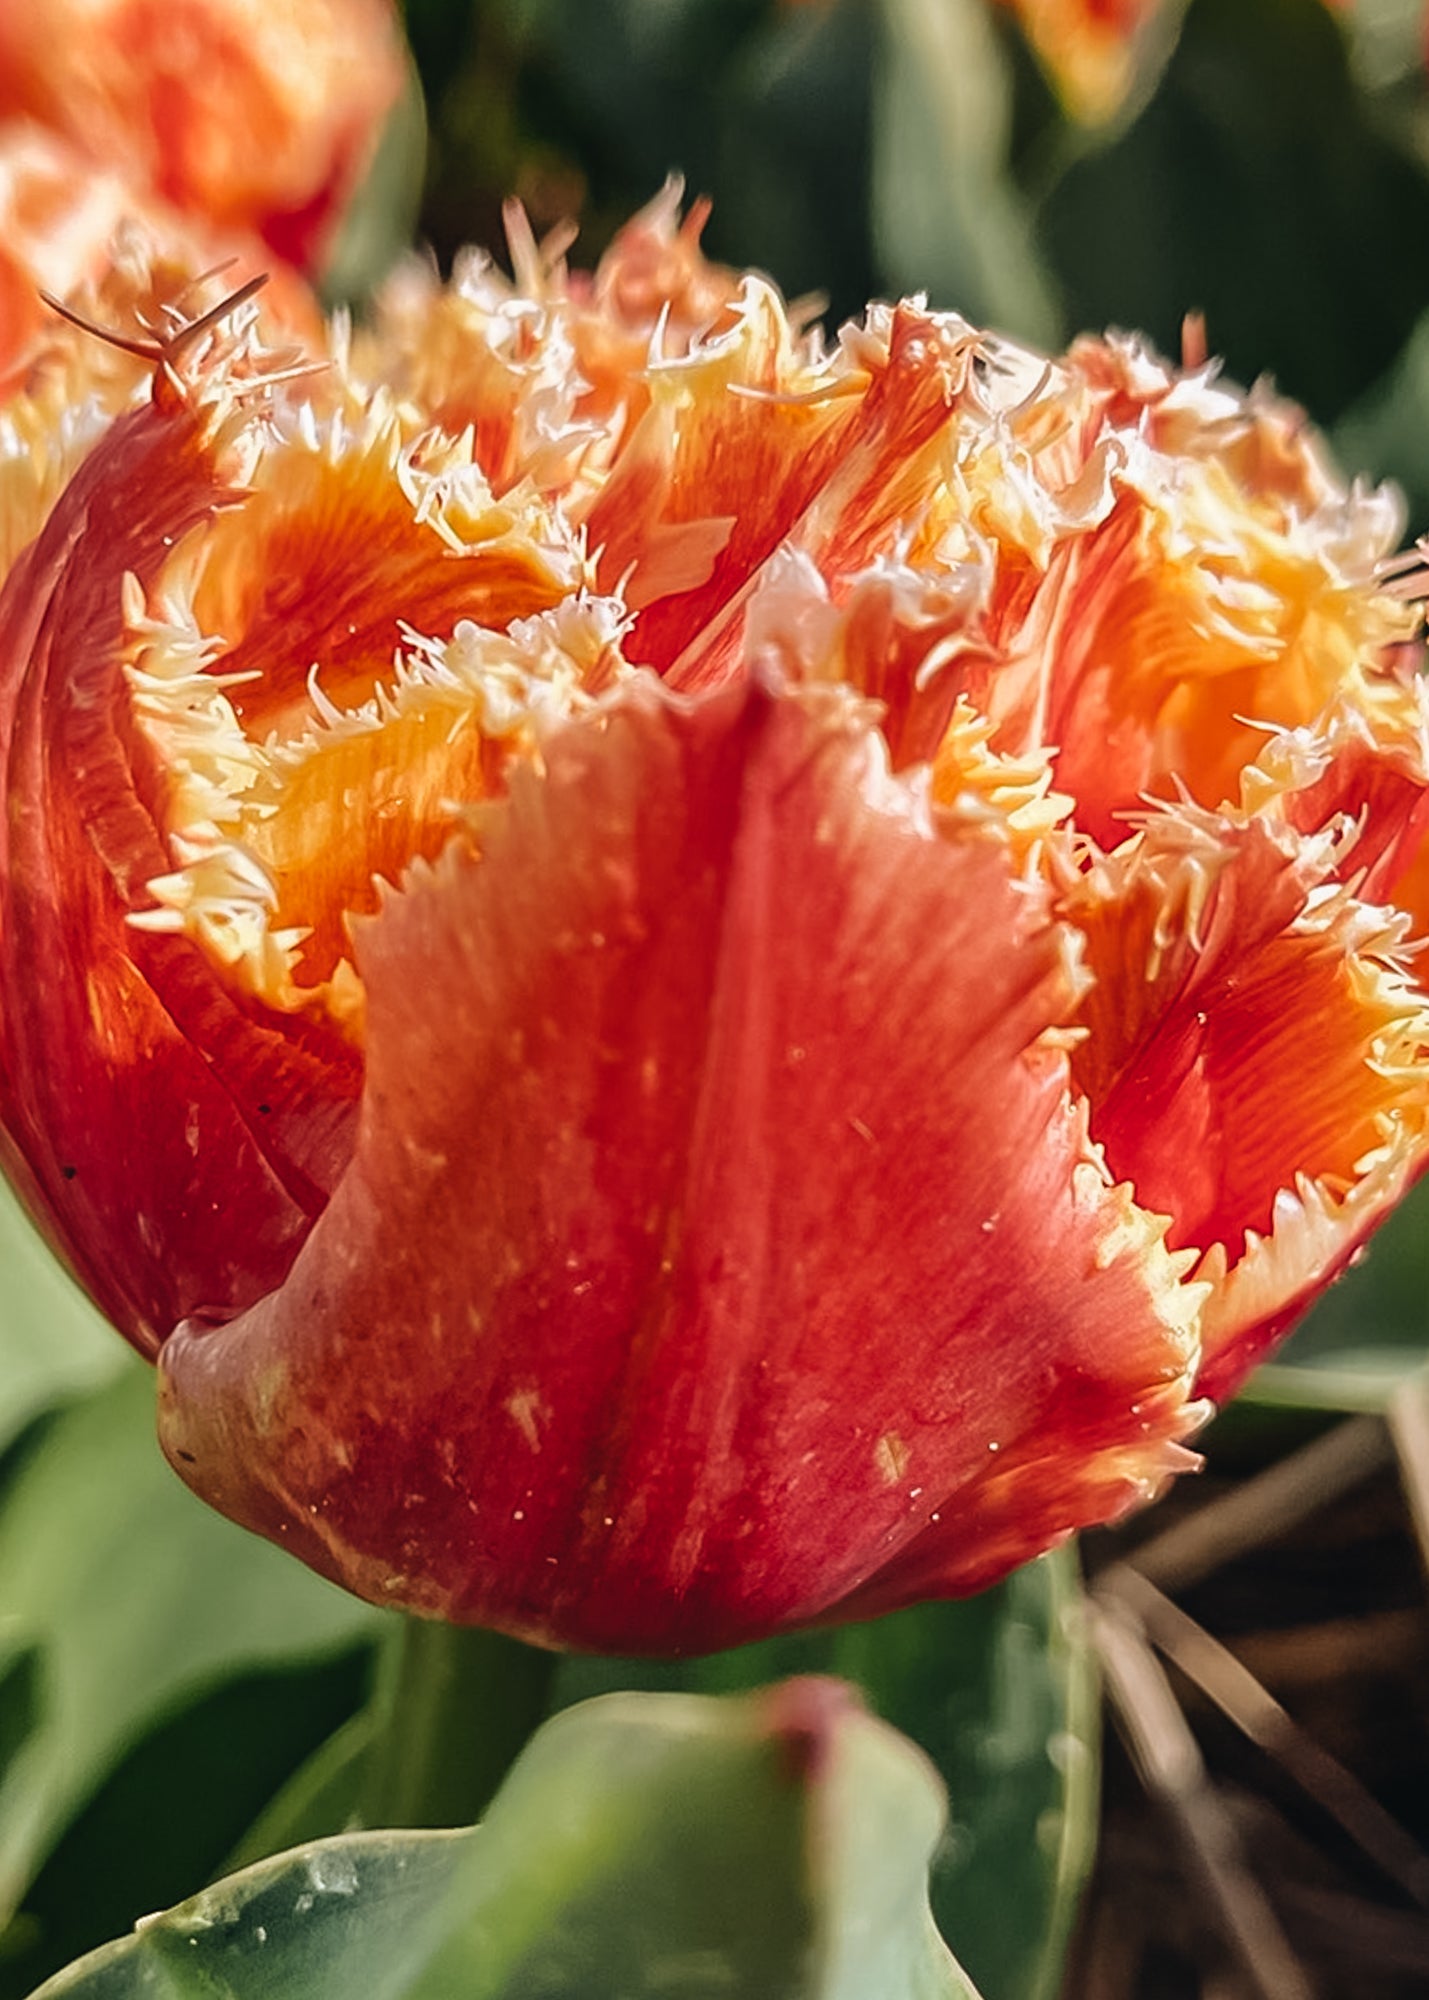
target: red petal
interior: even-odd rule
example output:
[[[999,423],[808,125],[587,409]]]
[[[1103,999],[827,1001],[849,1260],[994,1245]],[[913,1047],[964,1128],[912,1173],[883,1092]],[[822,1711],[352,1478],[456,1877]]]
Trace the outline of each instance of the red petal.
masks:
[[[1429,775],[1421,690],[1399,687],[1388,679],[1373,688],[1374,706],[1344,701],[1318,720],[1314,730],[1287,731],[1272,739],[1242,781],[1243,802],[1255,811],[1281,818],[1301,834],[1315,834],[1340,823],[1348,833],[1335,874],[1350,879],[1362,901],[1393,904],[1409,913],[1416,938],[1429,934]]]
[[[1429,1159],[1429,1015],[1394,961],[1394,922],[1327,882],[1334,849],[1255,820],[1240,825],[1188,809],[1150,817],[1141,838],[1095,866],[1067,899],[1066,910],[1082,928],[1095,981],[1081,1009],[1088,1036],[1073,1053],[1073,1073],[1090,1102],[1090,1125],[1114,1175],[1131,1183],[1141,1204],[1170,1218],[1169,1243],[1207,1253],[1198,1275],[1214,1283],[1204,1320],[1203,1393],[1223,1398],[1350,1256]]]
[[[361,929],[358,958],[368,989],[369,1079],[355,1161],[281,1290],[228,1328],[180,1329],[162,1354],[161,1429],[169,1455],[204,1497],[365,1595],[566,1644],[663,1651],[716,1647],[827,1613],[852,1592],[893,1602],[982,1580],[991,1544],[1009,1561],[1118,1504],[1166,1468],[1167,1438],[1185,1429],[1192,1307],[1150,1225],[1089,1161],[1061,1055],[1043,1039],[1074,1004],[1064,936],[989,824],[937,826],[887,769],[859,705],[826,690],[777,697],[738,686],[689,704],[640,682],[595,719],[567,726],[485,822],[482,859],[450,849]],[[1027,1489],[998,1477],[1003,1455],[1045,1465]]]
[[[231,498],[200,419],[186,409],[145,407],[120,420],[91,453],[9,580],[0,605],[0,739],[6,808],[0,839],[0,1115],[40,1221],[111,1319],[150,1352],[182,1316],[209,1310],[230,1311],[270,1289],[286,1269],[346,1150],[357,1065],[336,1040],[313,1047],[302,1024],[257,1025],[240,1014],[199,954],[182,940],[143,937],[126,922],[131,910],[151,903],[144,885],[169,865],[153,816],[155,772],[130,722],[123,664],[122,580],[127,571],[149,583],[177,539]]]
[[[900,305],[866,391],[859,394],[859,377],[830,373],[826,401],[757,400],[737,393],[725,378],[730,371],[706,363],[711,381],[701,394],[693,376],[686,406],[652,408],[589,517],[591,547],[602,547],[599,574],[611,584],[634,564],[635,601],[645,603],[626,648],[632,661],[652,666],[687,691],[715,685],[735,668],[741,614],[763,566],[785,538],[811,555],[825,575],[848,574],[865,567],[927,499],[935,477],[928,455],[963,389],[976,340],[961,324]],[[730,524],[707,578],[699,586],[653,600],[641,596],[639,564],[651,557],[652,539],[676,524],[708,526],[713,518]],[[669,561],[658,538],[652,548]],[[751,361],[760,353],[751,337]]]

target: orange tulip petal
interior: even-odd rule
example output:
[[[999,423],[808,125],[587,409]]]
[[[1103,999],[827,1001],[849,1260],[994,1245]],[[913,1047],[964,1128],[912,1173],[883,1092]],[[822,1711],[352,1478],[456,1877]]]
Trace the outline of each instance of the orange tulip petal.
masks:
[[[749,279],[736,325],[678,360],[653,365],[647,378],[651,404],[585,519],[602,588],[620,587],[639,614],[629,646],[632,659],[664,672],[712,614],[734,596],[781,539],[837,463],[858,417],[860,382],[816,365],[788,324],[781,302],[766,284]]]
[[[1090,1127],[1114,1174],[1134,1186],[1140,1202],[1170,1218],[1169,1243],[1206,1253],[1199,1273],[1215,1287],[1207,1306],[1202,1391],[1223,1398],[1307,1300],[1347,1263],[1359,1242],[1429,1159],[1429,1014],[1395,959],[1404,924],[1357,902],[1329,878],[1335,850],[1328,837],[1307,841],[1254,820],[1242,825],[1187,810],[1149,817],[1140,841],[1093,865],[1063,904],[1082,930],[1094,979],[1080,1013],[1089,1034],[1072,1055],[1073,1075],[1090,1102]]]
[[[1014,754],[1052,747],[1058,787],[1076,796],[1078,824],[1105,848],[1116,846],[1146,798],[1187,796],[1212,809],[1237,800],[1241,770],[1259,754],[1267,729],[1313,726],[1329,705],[1345,697],[1373,706],[1382,662],[1414,635],[1419,614],[1379,569],[1399,530],[1399,508],[1388,492],[1345,491],[1329,474],[1301,413],[1257,391],[1246,396],[1215,384],[1209,370],[1173,371],[1134,342],[1082,340],[966,454],[969,519],[996,542],[997,558],[986,624],[999,664],[979,702],[998,723],[997,747]]]
[[[740,307],[742,277],[703,258],[698,245],[709,204],[697,204],[680,220],[681,183],[673,178],[657,198],[618,232],[593,275],[567,271],[564,256],[575,229],[537,245],[519,205],[509,203],[506,217],[514,284],[480,251],[459,254],[450,286],[442,286],[427,267],[411,262],[387,282],[379,298],[375,329],[356,337],[357,368],[409,395],[433,422],[454,435],[471,431],[474,457],[499,495],[525,479],[584,508],[650,406],[652,368],[684,359],[713,337],[734,332],[749,309]]]
[[[244,506],[215,519],[205,531],[192,590],[193,613],[201,630],[223,636],[218,671],[250,677],[231,691],[234,708],[253,736],[302,729],[312,712],[308,676],[316,664],[327,701],[354,710],[389,676],[407,616],[419,610],[425,635],[446,638],[461,617],[501,628],[562,600],[580,579],[579,564],[571,538],[552,529],[544,548],[531,539],[520,511],[497,505],[459,450],[443,450],[437,467],[405,449],[396,419],[370,423],[370,435],[348,438],[338,416],[329,436],[290,440],[265,452],[251,476]]]
[[[692,705],[641,684],[554,738],[480,822],[480,860],[452,848],[361,928],[358,960],[369,990],[367,1091],[355,1162],[281,1290],[226,1328],[180,1328],[162,1354],[162,1434],[189,1483],[225,1510],[375,1599],[553,1641],[665,1651],[723,1644],[826,1614],[851,1592],[902,1602],[931,1529],[941,1592],[978,1581],[991,1546],[1028,1548],[1122,1503],[1167,1468],[1167,1444],[1191,1421],[1197,1291],[1087,1151],[1056,1026],[1078,990],[1065,934],[994,824],[931,819],[916,792],[889,775],[865,714],[845,694],[733,688]],[[1032,1482],[1030,1505],[998,1460],[1028,1463],[1068,1447],[1061,1473]]]
[[[1363,700],[1338,702],[1309,728],[1277,732],[1240,779],[1243,808],[1282,821],[1304,835],[1339,829],[1341,837],[1334,874],[1351,882],[1362,901],[1392,904],[1409,915],[1416,938],[1429,936],[1429,756],[1424,685],[1418,681],[1402,685],[1385,677],[1373,707]]]
[[[164,823],[175,866],[155,873],[149,928],[185,930],[225,967],[234,988],[275,1009],[319,1008],[350,1027],[360,1011],[360,987],[350,966],[350,919],[376,907],[375,878],[396,882],[412,859],[437,855],[468,806],[501,789],[506,762],[531,750],[525,704],[567,709],[581,691],[618,678],[623,608],[576,594],[585,567],[577,544],[528,493],[498,504],[462,446],[429,434],[407,443],[381,407],[356,420],[342,408],[292,434],[263,439],[243,496],[176,547],[148,596],[132,592],[134,710],[168,778]]]

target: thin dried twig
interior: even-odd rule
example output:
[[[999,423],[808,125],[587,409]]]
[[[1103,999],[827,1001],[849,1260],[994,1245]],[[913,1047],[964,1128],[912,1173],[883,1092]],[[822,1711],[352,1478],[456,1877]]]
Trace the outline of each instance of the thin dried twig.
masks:
[[[1413,1682],[1421,1678],[1429,1664],[1429,1623],[1422,1608],[1407,1608],[1347,1615],[1288,1626],[1237,1632],[1233,1643],[1237,1659],[1261,1681],[1281,1689],[1323,1687],[1339,1679],[1402,1673]]]
[[[1378,1416],[1357,1416],[1343,1423],[1223,1497],[1208,1502],[1188,1518],[1154,1536],[1133,1553],[1137,1571],[1163,1589],[1186,1589],[1229,1561],[1272,1540],[1391,1462],[1393,1450],[1385,1423]]]
[[[1371,1959],[1378,1968],[1429,1978],[1429,1924],[1421,1914],[1387,1909],[1356,1896],[1314,1885],[1289,1882],[1282,1885],[1280,1896],[1301,1930],[1312,1936],[1322,1951],[1361,1966]]]
[[[1423,1375],[1416,1375],[1398,1385],[1389,1398],[1387,1420],[1405,1497],[1424,1566],[1429,1570],[1429,1385]]]
[[[79,329],[114,347],[156,364],[171,364],[186,349],[220,320],[236,311],[268,283],[267,272],[255,275],[212,307],[171,329],[166,335],[136,338],[102,326],[43,288],[38,293],[51,311]]]
[[[1091,1631],[1102,1665],[1109,1699],[1144,1785],[1174,1822],[1214,1904],[1223,1934],[1261,2000],[1314,2000],[1314,1988],[1289,1946],[1262,1889],[1245,1864],[1236,1825],[1207,1778],[1200,1753],[1164,1673],[1131,1611],[1111,1594],[1096,1593],[1091,1609]]]
[[[1253,1742],[1281,1765],[1309,1797],[1334,1818],[1361,1850],[1417,1903],[1429,1910],[1429,1856],[1348,1770],[1308,1735],[1230,1650],[1187,1615],[1130,1564],[1119,1564],[1100,1579],[1099,1590],[1127,1606],[1153,1643]]]

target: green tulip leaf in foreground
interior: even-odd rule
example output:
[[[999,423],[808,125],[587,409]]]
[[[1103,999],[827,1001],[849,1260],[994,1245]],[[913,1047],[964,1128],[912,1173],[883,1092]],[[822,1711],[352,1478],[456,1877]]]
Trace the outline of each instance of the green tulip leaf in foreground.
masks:
[[[1067,1943],[1093,1853],[1098,1805],[1098,1685],[1083,1619],[1076,1552],[1067,1547],[1019,1570],[1002,1584],[971,1599],[929,1604],[866,1623],[780,1638],[703,1659],[668,1662],[567,1657],[558,1670],[557,1700],[571,1700],[623,1686],[732,1693],[790,1674],[831,1673],[856,1683],[878,1715],[917,1742],[935,1764],[949,1793],[952,1820],[931,1867],[931,1903],[938,1926],[988,2000],[1050,2000],[1060,1988]]]
[[[940,1787],[922,1755],[833,1681],[801,1679],[739,1699],[615,1694],[564,1712],[532,1738],[480,1828],[464,1832],[370,1833],[336,1837],[256,1865],[96,1952],[43,1986],[36,2000],[350,2000],[615,2000],[638,1995],[690,2000],[977,2000],[937,1935],[928,1906],[927,1867],[944,1825]]]
[[[918,1743],[936,1767],[951,1799],[951,1824],[931,1863],[931,1904],[937,1924],[987,2000],[1051,2000],[1061,1986],[1067,1943],[1092,1858],[1098,1806],[1098,1687],[1083,1617],[1075,1551],[1064,1547],[973,1599],[924,1605],[867,1623],[774,1639],[723,1654],[677,1661],[566,1656],[557,1664],[552,1699],[557,1708],[631,1688],[664,1694],[736,1695],[789,1675],[830,1674],[855,1682],[879,1716]],[[333,1830],[366,1810],[368,1762],[382,1742],[382,1706],[374,1702],[326,1743],[271,1804],[233,1858],[235,1866]],[[1019,1913],[1015,1925],[1005,1919],[1009,1902]]]

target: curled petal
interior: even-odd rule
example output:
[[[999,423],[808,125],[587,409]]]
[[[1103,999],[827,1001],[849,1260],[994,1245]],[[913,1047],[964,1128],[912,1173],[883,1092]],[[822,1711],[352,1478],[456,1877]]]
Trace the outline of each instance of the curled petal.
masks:
[[[1241,801],[1245,811],[1282,821],[1304,835],[1341,828],[1341,845],[1335,871],[1366,901],[1392,904],[1409,915],[1416,938],[1429,936],[1429,739],[1426,735],[1425,689],[1421,682],[1402,684],[1386,676],[1374,689],[1375,703],[1339,701],[1310,727],[1276,732],[1241,778]]]
[[[353,1164],[281,1289],[226,1327],[182,1327],[162,1351],[161,1436],[181,1474],[215,1504],[365,1595],[558,1643],[668,1651],[719,1645],[830,1614],[850,1596],[890,1603],[981,1581],[992,1549],[1028,1551],[1158,1481],[1188,1423],[1200,1294],[1160,1244],[1160,1226],[1104,1180],[1072,1102],[1058,1033],[1080,986],[1066,936],[992,824],[937,817],[888,768],[862,708],[834,690],[771,693],[754,683],[688,704],[641,683],[560,732],[477,823],[481,858],[452,847],[361,927],[370,1067]],[[1038,1473],[1002,1479],[1001,1455]]]
[[[927,766],[932,800],[967,817],[985,810],[1020,856],[1040,845],[1069,813],[1074,801],[1051,790],[1051,762],[1044,754],[1015,760],[988,747],[995,726],[966,699],[965,687],[985,680],[986,658],[977,622],[984,594],[984,575],[971,563],[931,574],[888,562],[843,583],[842,602],[836,607],[816,566],[801,552],[785,548],[773,556],[749,605],[744,638],[747,657],[796,680],[829,683],[860,691],[877,704],[879,727],[894,770]]]
[[[706,260],[699,243],[710,213],[709,200],[696,200],[682,218],[680,209],[684,188],[679,176],[671,176],[657,196],[618,230],[589,284],[593,301],[601,310],[599,320],[593,315],[585,324],[621,327],[634,335],[660,327],[663,354],[687,353],[697,338],[732,321],[737,310],[741,286],[739,274]],[[582,372],[595,384],[602,373],[592,352],[582,351]]]
[[[740,591],[753,569],[769,555],[837,463],[857,419],[862,382],[816,364],[769,286],[751,278],[735,325],[677,360],[652,363],[648,378],[650,405],[585,520],[603,588],[620,586],[639,617],[631,647],[632,657],[663,672],[710,617]]]
[[[827,681],[859,691],[879,704],[881,730],[895,770],[930,763],[937,757],[968,677],[967,655],[981,655],[977,623],[985,591],[985,576],[971,563],[934,575],[887,562],[844,582],[837,607],[817,567],[802,552],[783,548],[772,557],[750,602],[744,633],[745,654],[754,661],[773,661],[790,678]]]
[[[680,220],[680,183],[673,179],[656,199],[619,231],[592,276],[567,271],[564,255],[574,231],[537,246],[518,204],[508,206],[507,221],[514,284],[483,251],[460,253],[451,286],[441,286],[429,265],[411,259],[382,289],[373,330],[356,335],[357,370],[411,398],[433,423],[454,434],[471,431],[474,457],[499,495],[527,478],[544,492],[560,493],[581,515],[588,511],[613,463],[649,410],[659,365],[681,361],[714,337],[733,333],[749,315],[739,275],[705,261],[698,246],[708,204],[697,204]]]
[[[221,671],[235,678],[232,703],[251,734],[296,735],[310,718],[309,673],[316,662],[327,702],[348,711],[362,705],[389,672],[407,613],[420,608],[426,633],[446,638],[462,616],[498,628],[556,604],[579,582],[580,564],[569,535],[552,526],[544,547],[532,540],[523,511],[495,503],[482,477],[457,449],[407,450],[395,417],[383,421],[380,409],[354,429],[338,416],[306,438],[298,434],[268,447],[248,473],[244,507],[212,522],[194,556],[190,590],[194,617],[202,630],[222,636]]]
[[[465,807],[500,789],[505,762],[532,749],[521,717],[545,694],[549,706],[568,707],[584,683],[617,676],[622,609],[574,595],[583,567],[578,547],[527,494],[499,504],[460,444],[425,436],[406,446],[397,421],[378,406],[354,423],[341,409],[323,426],[264,440],[240,501],[174,550],[149,598],[134,596],[132,662],[135,714],[167,776],[166,825],[174,865],[150,883],[158,908],[140,919],[149,929],[179,929],[203,943],[243,992],[278,1010],[316,1009],[351,1024],[360,1009],[360,987],[351,968],[350,918],[375,907],[376,879],[395,881],[413,858],[438,854]],[[403,615],[420,607],[424,630],[416,634]]]
[[[1256,391],[1247,396],[1213,383],[1209,370],[1174,371],[1133,342],[1085,340],[1018,404],[991,406],[981,442],[963,453],[966,511],[998,551],[986,629],[999,665],[979,703],[998,721],[997,747],[1013,754],[1053,748],[1058,786],[1076,796],[1078,824],[1104,847],[1114,847],[1146,797],[1188,796],[1209,809],[1237,801],[1242,770],[1260,754],[1266,730],[1312,727],[1337,700],[1375,709],[1386,663],[1415,635],[1419,616],[1382,570],[1400,529],[1399,505],[1388,491],[1346,490],[1330,473],[1301,413]]]
[[[1198,1275],[1211,1283],[1200,1388],[1221,1399],[1349,1257],[1429,1160],[1429,1013],[1397,960],[1405,920],[1361,903],[1333,881],[1334,837],[1300,838],[1257,819],[1241,824],[1187,809],[1149,816],[1138,839],[1087,870],[1062,903],[1083,933],[1093,981],[1081,1006],[1087,1036],[1072,1052],[1073,1073],[1090,1106],[1090,1128],[1115,1175],[1132,1183],[1141,1202],[1170,1218],[1169,1243],[1203,1253]]]
[[[764,582],[763,563],[782,560],[777,548],[781,538],[830,579],[852,578],[897,547],[943,494],[950,418],[968,391],[980,338],[963,321],[906,303],[889,312],[874,310],[868,325],[849,334],[841,372],[832,376],[827,394],[845,380],[836,405],[842,411],[833,452],[820,454],[817,480],[807,478],[808,466],[788,465],[742,491],[751,519],[740,523],[741,546],[751,566],[743,576],[725,566],[708,587],[699,608],[707,624],[686,629],[684,649],[661,670],[669,685],[691,691],[715,685],[738,670],[743,623],[750,597]],[[845,372],[856,366],[866,378],[866,386]]]
[[[0,1115],[32,1201],[53,1239],[118,1326],[151,1353],[180,1317],[263,1294],[285,1270],[345,1152],[358,1073],[349,1053],[296,1027],[245,1019],[205,958],[185,940],[136,932],[128,919],[151,902],[146,883],[170,864],[162,833],[165,778],[129,709],[123,608],[125,575],[152,582],[174,542],[235,498],[214,411],[173,394],[121,417],[91,451],[9,578],[0,606],[0,738],[9,808],[0,836]]]
[[[1174,525],[1158,505],[1125,494],[1107,523],[1066,553],[1065,566],[1048,575],[1056,606],[1045,621],[1034,719],[1039,737],[1058,748],[1057,781],[1079,799],[1079,821],[1103,846],[1114,846],[1143,796],[1172,797],[1178,787],[1209,808],[1236,799],[1241,769],[1258,754],[1266,725],[1310,725],[1343,689],[1355,687],[1376,651],[1411,629],[1399,604],[1364,589],[1362,579],[1341,576],[1325,563],[1322,537],[1304,525],[1273,554],[1246,543],[1232,555],[1210,515],[1229,500],[1207,482],[1205,522]]]

